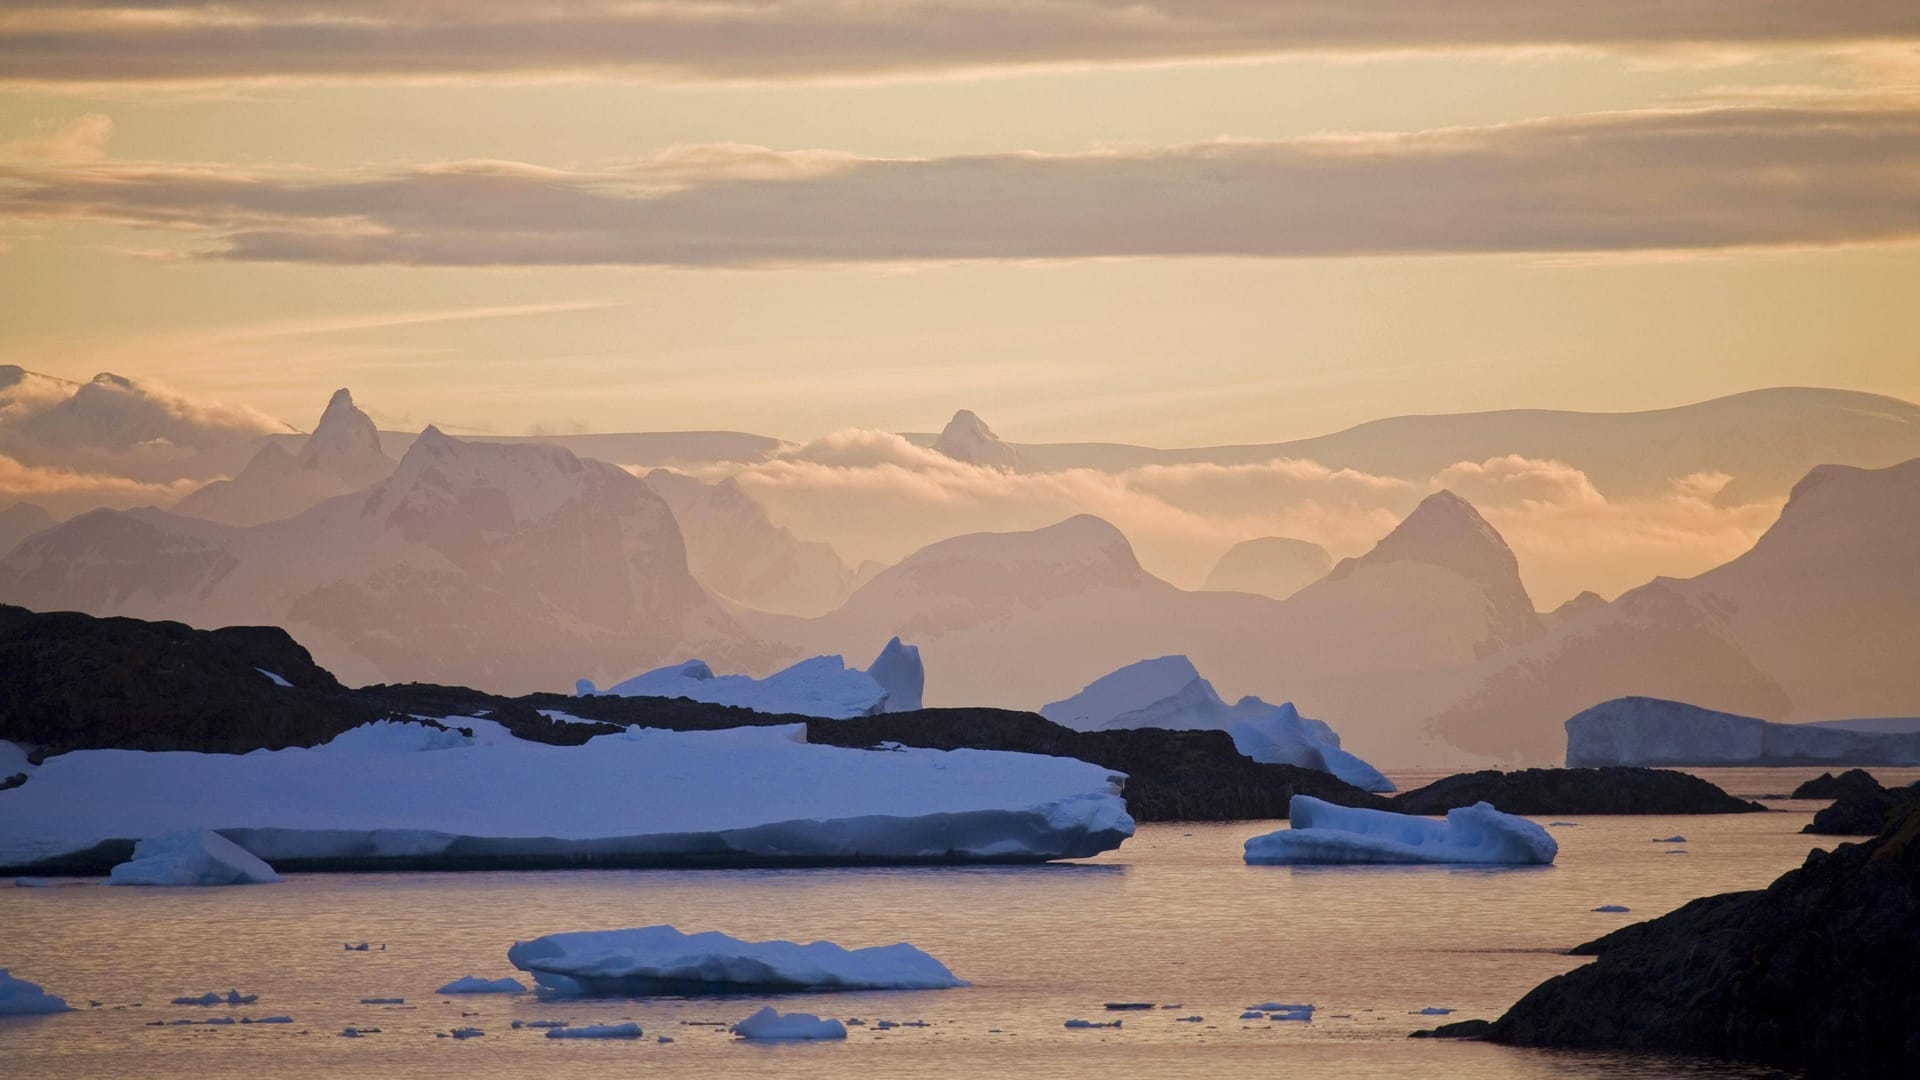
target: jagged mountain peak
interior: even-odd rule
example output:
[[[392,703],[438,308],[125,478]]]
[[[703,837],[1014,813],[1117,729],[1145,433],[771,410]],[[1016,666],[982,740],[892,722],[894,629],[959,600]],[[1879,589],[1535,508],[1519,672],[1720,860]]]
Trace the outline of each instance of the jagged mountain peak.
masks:
[[[332,472],[352,487],[361,487],[376,481],[392,471],[394,463],[381,449],[377,427],[369,416],[356,406],[349,389],[341,388],[334,393],[300,454],[301,467]]]
[[[1348,576],[1361,566],[1407,560],[1445,567],[1480,583],[1520,588],[1517,559],[1500,534],[1466,500],[1444,488],[1427,497],[1364,556],[1342,560],[1329,577],[1336,579]]]
[[[956,412],[935,442],[934,449],[948,457],[971,464],[1010,469],[1018,467],[1022,463],[1018,452],[1001,440],[981,418],[970,410],[962,409]]]

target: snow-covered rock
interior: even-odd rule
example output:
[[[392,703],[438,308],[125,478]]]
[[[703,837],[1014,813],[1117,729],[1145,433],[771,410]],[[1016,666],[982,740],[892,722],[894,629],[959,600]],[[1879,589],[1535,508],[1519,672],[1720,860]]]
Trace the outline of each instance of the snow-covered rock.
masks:
[[[893,637],[868,671],[848,668],[840,655],[812,657],[758,680],[746,675],[716,675],[707,663],[696,659],[646,672],[599,691],[588,679],[575,682],[580,695],[602,694],[629,697],[685,698],[707,703],[748,708],[758,712],[838,719],[920,709],[925,677],[918,650]]]
[[[1429,863],[1503,865],[1551,864],[1557,854],[1557,843],[1543,828],[1524,818],[1503,813],[1483,802],[1449,811],[1443,821],[1383,811],[1343,807],[1298,794],[1289,803],[1290,828],[1250,838],[1245,845],[1245,861],[1250,864],[1271,865],[1366,863]]]
[[[16,775],[25,774],[29,775],[37,768],[29,763],[29,756],[26,750],[13,742],[0,739],[0,781]]]
[[[526,987],[517,980],[510,977],[489,980],[476,976],[470,975],[455,980],[440,987],[436,992],[443,995],[464,994],[492,994],[497,993],[514,994],[526,992]]]
[[[0,1016],[40,1015],[72,1011],[62,998],[48,994],[36,984],[11,976],[6,969],[0,967]]]
[[[88,852],[101,844],[180,830],[215,829],[253,855],[278,865],[434,865],[437,860],[621,864],[750,863],[1024,862],[1089,856],[1116,846],[1134,830],[1116,786],[1123,778],[1103,767],[1059,757],[976,750],[876,752],[806,744],[804,724],[699,732],[630,729],[569,748],[521,741],[501,730],[470,745],[434,751],[342,752],[337,748],[288,749],[235,755],[109,750],[79,751],[50,758],[26,785],[0,792],[0,865],[31,873],[34,862]]]
[[[1153,728],[1173,730],[1222,730],[1228,732],[1240,752],[1258,762],[1294,765],[1330,773],[1367,791],[1392,792],[1396,786],[1368,763],[1342,749],[1339,737],[1326,723],[1301,716],[1290,702],[1275,706],[1250,695],[1229,706],[1185,656],[1169,656],[1136,662],[1097,680],[1073,697],[1041,707],[1040,713],[1052,721],[1082,730]]]
[[[770,1006],[761,1009],[732,1027],[733,1034],[744,1039],[763,1041],[826,1041],[847,1039],[846,1025],[836,1019],[823,1019],[814,1014],[800,1013],[781,1014]]]
[[[474,745],[474,739],[456,730],[434,727],[418,722],[380,720],[361,725],[343,732],[316,749],[336,753],[406,753],[451,749]]]
[[[667,924],[632,929],[560,933],[513,944],[508,953],[509,963],[532,974],[541,987],[553,992],[591,996],[720,994],[764,992],[905,989],[941,989],[967,985],[931,956],[906,943],[849,950],[832,942],[744,941],[715,931],[687,934]]]
[[[131,860],[113,867],[107,884],[133,886],[215,886],[275,883],[283,880],[267,863],[219,834],[206,829],[185,829],[141,840],[135,846]]]

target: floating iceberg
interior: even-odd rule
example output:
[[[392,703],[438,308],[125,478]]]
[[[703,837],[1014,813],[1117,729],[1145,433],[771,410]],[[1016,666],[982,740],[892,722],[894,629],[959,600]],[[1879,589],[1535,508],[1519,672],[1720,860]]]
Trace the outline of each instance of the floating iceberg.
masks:
[[[1557,854],[1557,842],[1540,826],[1524,818],[1503,813],[1483,802],[1449,811],[1443,821],[1383,811],[1342,807],[1297,794],[1289,801],[1290,828],[1254,837],[1245,842],[1245,861],[1250,864],[1438,863],[1449,864],[1526,865],[1551,863]]]
[[[510,977],[492,980],[470,975],[453,981],[439,988],[436,992],[443,995],[504,993],[509,994],[526,992],[526,987],[517,980]]]
[[[821,1018],[815,1015],[803,1013],[779,1014],[773,1007],[765,1007],[731,1027],[732,1032],[741,1038],[760,1041],[813,1041],[844,1040],[847,1036],[846,1027],[838,1020]]]
[[[28,784],[0,792],[0,867],[23,871],[92,869],[135,839],[171,831],[217,829],[231,844],[209,842],[234,863],[233,847],[283,869],[357,869],[501,866],[669,866],[1018,862],[1085,857],[1115,847],[1134,831],[1117,788],[1124,777],[1100,766],[1061,757],[978,750],[881,752],[807,744],[804,724],[698,732],[628,729],[570,747],[525,742],[499,730],[465,745],[427,752],[295,748],[238,755],[114,750],[79,751],[51,757]],[[390,727],[361,745],[402,742]],[[453,718],[479,733],[487,722]]]
[[[232,989],[224,995],[212,991],[199,996],[182,996],[171,999],[170,1003],[176,1005],[205,1006],[209,1007],[223,1004],[234,1006],[253,1004],[259,999],[257,994],[243,995],[236,989]]]
[[[549,1039],[638,1039],[644,1034],[638,1024],[629,1022],[620,1024],[606,1025],[589,1025],[577,1027],[555,1027],[547,1030],[545,1037]]]
[[[72,1011],[62,998],[48,994],[36,984],[13,977],[4,968],[0,968],[0,1016],[40,1015]]]
[[[140,840],[134,847],[132,859],[112,868],[107,884],[129,886],[222,886],[281,882],[282,878],[265,862],[219,834],[205,829],[184,829],[161,836]]]
[[[576,692],[582,696],[599,694],[632,697],[686,698],[701,702],[747,708],[758,712],[838,719],[920,709],[924,687],[924,671],[917,647],[903,645],[895,636],[866,671],[848,668],[840,655],[815,656],[758,680],[746,675],[716,675],[706,663],[696,659],[646,672],[599,691],[588,679],[576,682]]]
[[[906,943],[849,950],[824,940],[804,945],[787,941],[748,942],[717,932],[686,934],[669,925],[629,929],[562,933],[516,943],[507,951],[510,964],[531,974],[539,985],[555,993],[586,995],[672,995],[899,989],[940,989],[967,985],[931,956]]]
[[[1175,655],[1137,662],[1100,678],[1074,696],[1040,708],[1042,717],[1079,730],[1147,728],[1226,731],[1242,754],[1258,762],[1293,765],[1327,772],[1350,784],[1371,792],[1393,792],[1396,786],[1368,763],[1341,748],[1340,739],[1326,723],[1301,716],[1291,703],[1273,705],[1250,695],[1229,706],[1185,657]]]

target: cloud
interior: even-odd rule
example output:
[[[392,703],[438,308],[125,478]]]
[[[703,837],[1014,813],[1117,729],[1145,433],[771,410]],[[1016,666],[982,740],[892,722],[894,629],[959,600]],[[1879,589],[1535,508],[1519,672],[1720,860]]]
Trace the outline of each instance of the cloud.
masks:
[[[962,463],[889,433],[851,429],[785,450],[770,460],[740,469],[704,469],[707,480],[729,474],[768,509],[770,517],[804,537],[828,541],[849,560],[894,562],[926,544],[964,532],[1032,529],[1080,512],[1101,516],[1124,531],[1148,569],[1182,586],[1196,587],[1228,546],[1257,536],[1285,536],[1315,541],[1339,556],[1362,554],[1427,495],[1445,486],[1473,502],[1513,546],[1536,602],[1550,607],[1584,589],[1615,595],[1658,574],[1690,576],[1745,551],[1778,514],[1780,499],[1721,506],[1725,475],[1676,478],[1665,491],[1639,498],[1607,498],[1579,470],[1563,463],[1510,456],[1449,465],[1432,476],[1405,480],[1293,459],[1238,465],[1203,463],[1147,466],[1109,472],[1087,469],[1042,473],[1014,473]]]
[[[107,145],[114,131],[114,124],[110,116],[100,113],[88,113],[63,122],[40,121],[35,124],[33,134],[0,143],[0,157],[73,163],[98,161],[105,158]]]
[[[733,146],[707,160],[689,153],[592,171],[565,171],[504,162],[465,162],[373,176],[129,165],[0,168],[0,218],[103,220],[204,233],[211,258],[337,264],[734,266],[1178,256],[1309,257],[1434,253],[1632,251],[1907,241],[1920,233],[1920,106],[1740,107],[1594,114],[1486,127],[1264,141],[1228,140],[1152,149],[1055,155],[1016,153],[923,159],[850,159],[843,155],[746,153]]]
[[[883,77],[1041,65],[1127,64],[1301,53],[1341,53],[1562,45],[1655,49],[1691,43],[1773,45],[1900,40],[1920,35],[1920,11],[1908,0],[1606,0],[1381,0],[1336,5],[1310,0],[901,0],[851,4],[842,0],[705,0],[699,3],[566,0],[537,4],[500,0],[31,0],[0,19],[0,70],[16,82],[170,82],[243,79],[598,77],[651,80],[776,80]]]
[[[29,501],[43,505],[57,513],[106,506],[166,505],[174,502],[198,486],[198,481],[183,480],[166,483],[152,483],[107,473],[81,471],[62,467],[29,465],[0,453],[0,506],[10,505],[15,501]]]

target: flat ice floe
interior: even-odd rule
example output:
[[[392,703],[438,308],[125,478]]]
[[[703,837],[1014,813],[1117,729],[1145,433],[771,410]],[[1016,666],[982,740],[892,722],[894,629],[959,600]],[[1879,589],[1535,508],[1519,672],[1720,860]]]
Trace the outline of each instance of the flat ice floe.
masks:
[[[0,967],[0,1016],[40,1015],[72,1011],[62,998],[48,994],[36,984],[11,976],[6,969]]]
[[[1344,864],[1348,863],[1524,865],[1551,864],[1557,854],[1557,842],[1540,826],[1524,818],[1503,813],[1484,802],[1448,811],[1444,821],[1383,811],[1342,807],[1297,794],[1289,801],[1290,828],[1254,837],[1245,842],[1245,861],[1250,864],[1281,865]]]
[[[448,718],[477,736],[444,748],[437,732],[404,723],[322,747],[234,755],[116,750],[82,751],[50,757],[24,786],[0,792],[0,866],[31,873],[35,865],[85,870],[122,860],[133,841],[180,830],[214,830],[257,858],[284,869],[415,868],[488,866],[873,864],[907,862],[1029,862],[1089,856],[1115,847],[1134,831],[1117,788],[1124,777],[1102,767],[1066,758],[979,750],[877,752],[807,744],[800,724],[687,733],[633,728],[569,748],[526,742],[467,718]]]
[[[510,977],[490,980],[470,975],[453,981],[440,987],[435,993],[447,995],[488,994],[516,994],[526,992],[526,987],[517,980]]]
[[[942,989],[967,985],[933,957],[906,943],[851,949],[829,942],[745,941],[715,931],[687,934],[667,924],[640,928],[560,933],[516,943],[507,951],[510,964],[531,974],[542,988],[553,993],[582,996],[727,994],[808,991]]]
[[[215,832],[190,828],[140,840],[135,846],[130,860],[113,867],[107,884],[125,886],[220,886],[276,883],[283,880],[267,863]]]
[[[587,679],[576,683],[577,694],[640,697],[685,698],[700,702],[748,708],[758,712],[838,719],[920,709],[925,677],[917,647],[905,645],[895,636],[866,671],[847,667],[841,655],[812,657],[758,680],[746,675],[716,675],[707,663],[697,659],[645,672],[600,691]]]
[[[731,1027],[732,1033],[743,1039],[763,1041],[826,1041],[847,1039],[846,1025],[836,1019],[824,1019],[812,1014],[801,1013],[781,1014],[769,1005]]]
[[[1041,707],[1042,717],[1079,730],[1154,728],[1173,730],[1222,730],[1229,734],[1239,752],[1257,762],[1292,765],[1322,771],[1369,792],[1393,792],[1396,786],[1371,765],[1341,747],[1339,736],[1325,722],[1301,716],[1291,702],[1274,705],[1250,695],[1229,706],[1186,656],[1174,655],[1136,662],[1095,680],[1075,696]]]

